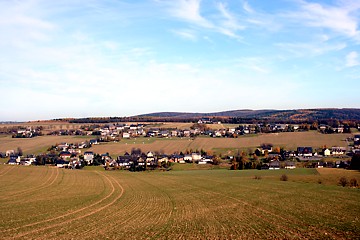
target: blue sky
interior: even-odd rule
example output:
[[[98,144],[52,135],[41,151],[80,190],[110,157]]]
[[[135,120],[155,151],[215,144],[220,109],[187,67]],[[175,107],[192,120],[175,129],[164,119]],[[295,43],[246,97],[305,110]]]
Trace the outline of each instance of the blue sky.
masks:
[[[69,117],[108,116],[126,116],[161,111],[211,112],[238,109],[286,109],[339,107],[337,108],[360,107],[360,31],[359,27],[360,13],[360,1],[337,0],[331,1],[283,0],[274,1],[252,0],[158,0],[137,1],[127,0],[62,0],[56,1],[40,0],[0,1],[0,84],[2,95],[0,121],[11,120],[33,120]]]

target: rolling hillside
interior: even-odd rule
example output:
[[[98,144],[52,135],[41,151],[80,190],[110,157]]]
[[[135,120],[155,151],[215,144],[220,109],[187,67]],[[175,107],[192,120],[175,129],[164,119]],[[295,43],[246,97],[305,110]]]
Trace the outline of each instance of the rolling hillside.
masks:
[[[161,112],[139,115],[135,117],[154,118],[179,118],[177,119],[186,118],[194,118],[217,117],[244,118],[253,119],[261,119],[284,120],[319,120],[326,119],[349,120],[360,120],[360,109],[332,109],[308,109],[286,110],[236,110],[219,112],[207,113],[197,113],[175,112]]]

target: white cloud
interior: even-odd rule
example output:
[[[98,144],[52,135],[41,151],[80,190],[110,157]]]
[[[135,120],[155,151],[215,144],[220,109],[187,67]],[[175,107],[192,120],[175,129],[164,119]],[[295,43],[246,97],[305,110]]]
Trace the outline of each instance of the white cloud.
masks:
[[[312,57],[321,55],[334,51],[339,51],[344,49],[348,46],[347,45],[346,43],[331,43],[326,44],[323,39],[319,39],[321,40],[317,42],[311,42],[283,43],[276,43],[275,46],[279,47],[284,50],[292,54],[293,55],[288,57]]]
[[[201,17],[200,8],[201,0],[179,0],[172,3],[174,4],[171,9],[172,10],[170,10],[173,15],[177,17],[185,20],[200,26],[208,28],[212,28],[213,26],[211,23],[202,16]]]
[[[195,32],[193,30],[187,29],[179,29],[177,30],[172,30],[171,33],[172,31],[175,35],[179,36],[184,39],[195,41],[197,40],[197,36]]]
[[[158,2],[163,4],[168,7],[171,16],[179,19],[188,22],[194,26],[199,27],[203,29],[213,31],[227,36],[236,39],[240,39],[237,33],[237,31],[246,29],[244,28],[246,27],[238,23],[238,18],[229,11],[223,3],[218,3],[217,6],[218,14],[208,15],[206,17],[201,14],[202,6],[202,0],[176,0],[178,1],[164,2]],[[195,33],[193,32],[176,30],[175,33],[181,37],[194,40],[195,38]]]
[[[283,16],[292,19],[297,20],[299,24],[303,25],[304,24],[311,27],[318,27],[328,29],[332,31],[355,39],[360,41],[360,33],[358,29],[358,25],[359,19],[358,14],[352,13],[360,8],[356,5],[351,6],[350,1],[343,2],[342,6],[331,6],[323,5],[319,3],[311,3],[304,1],[300,1],[300,10],[295,12],[291,12]]]
[[[269,61],[261,57],[243,57],[245,58],[240,58],[237,60],[238,64],[240,67],[248,69],[254,72],[260,73],[263,74],[267,74],[271,72],[270,68],[267,66]]]
[[[247,1],[244,1],[243,4],[243,8],[246,12],[250,13],[254,13],[255,12]]]
[[[350,52],[350,53],[346,55],[346,61],[345,65],[346,67],[350,67],[359,66],[360,65],[359,56],[357,52],[355,51],[354,51]]]

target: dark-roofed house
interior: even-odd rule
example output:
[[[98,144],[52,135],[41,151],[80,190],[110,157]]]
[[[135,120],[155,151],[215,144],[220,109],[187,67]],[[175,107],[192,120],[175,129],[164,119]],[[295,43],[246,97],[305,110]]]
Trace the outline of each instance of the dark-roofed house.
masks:
[[[71,153],[68,151],[62,151],[61,153],[60,151],[59,157],[65,160],[65,159],[69,159],[71,157]]]
[[[297,151],[298,156],[308,157],[312,157],[313,155],[313,151],[312,147],[299,147],[298,146]]]
[[[276,160],[272,161],[269,163],[269,170],[276,170],[280,169],[280,161]]]
[[[296,167],[296,163],[292,161],[288,161],[286,162],[285,163],[285,169],[295,169]]]

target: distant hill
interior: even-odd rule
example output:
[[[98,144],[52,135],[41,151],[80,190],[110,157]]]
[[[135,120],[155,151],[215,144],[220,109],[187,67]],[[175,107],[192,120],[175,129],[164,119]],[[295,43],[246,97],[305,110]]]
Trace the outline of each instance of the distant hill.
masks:
[[[333,108],[335,109],[308,109],[286,110],[251,110],[247,109],[243,110],[236,110],[219,112],[207,113],[200,113],[178,112],[161,112],[138,115],[133,117],[148,118],[156,118],[181,119],[198,118],[221,117],[256,119],[283,120],[292,120],[296,121],[315,120],[331,119],[342,120],[360,120],[360,109],[351,109],[349,108],[339,109]]]

